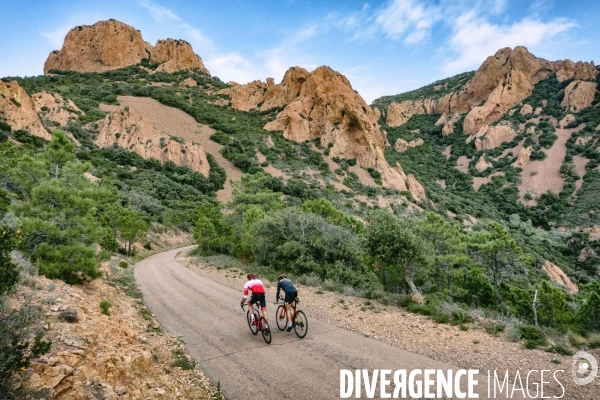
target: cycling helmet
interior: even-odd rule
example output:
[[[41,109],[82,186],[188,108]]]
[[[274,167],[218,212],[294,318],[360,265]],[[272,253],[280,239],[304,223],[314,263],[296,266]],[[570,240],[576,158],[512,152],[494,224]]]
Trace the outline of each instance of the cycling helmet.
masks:
[[[248,275],[247,273],[247,279],[250,280],[255,278],[255,275],[253,273],[249,273]]]
[[[280,280],[286,278],[286,275],[284,274],[280,274],[278,278],[278,280]]]

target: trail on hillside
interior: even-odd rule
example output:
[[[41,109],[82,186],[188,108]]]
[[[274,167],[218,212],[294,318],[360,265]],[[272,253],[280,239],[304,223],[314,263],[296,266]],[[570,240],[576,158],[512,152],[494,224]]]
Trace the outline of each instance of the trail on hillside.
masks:
[[[232,198],[232,186],[229,180],[240,181],[243,173],[240,169],[236,167],[229,161],[223,157],[220,151],[224,146],[210,140],[210,135],[216,131],[206,125],[200,124],[191,116],[179,109],[166,106],[151,98],[145,97],[123,96],[118,96],[117,98],[122,107],[127,107],[141,117],[155,128],[172,136],[178,136],[189,142],[195,142],[203,146],[205,152],[212,154],[219,165],[225,170],[227,178],[223,189],[217,192],[217,199],[222,202],[229,202]],[[113,109],[118,107],[102,105],[101,109],[108,110]]]

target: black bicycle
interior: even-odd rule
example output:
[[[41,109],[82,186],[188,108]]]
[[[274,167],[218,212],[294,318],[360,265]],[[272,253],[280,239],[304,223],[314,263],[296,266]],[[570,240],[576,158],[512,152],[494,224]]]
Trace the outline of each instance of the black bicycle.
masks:
[[[299,298],[297,298],[290,304],[291,314],[291,320],[294,330],[296,334],[299,338],[303,338],[307,335],[308,323],[307,318],[304,312],[300,310],[297,310],[297,303],[299,303]],[[277,309],[276,314],[276,319],[277,325],[279,330],[282,331],[286,329],[287,321],[285,303],[281,303]],[[279,300],[284,300],[281,296]]]

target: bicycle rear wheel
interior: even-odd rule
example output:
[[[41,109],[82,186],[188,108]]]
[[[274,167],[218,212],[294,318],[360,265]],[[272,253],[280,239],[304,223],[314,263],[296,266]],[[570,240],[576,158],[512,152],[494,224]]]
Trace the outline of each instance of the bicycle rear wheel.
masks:
[[[252,313],[249,311],[247,311],[247,319],[248,325],[253,335],[256,335],[258,332],[258,327],[256,324],[252,325]],[[258,321],[256,321],[256,314],[255,316],[255,320],[258,324]]]
[[[306,336],[308,328],[308,324],[306,316],[303,311],[298,310],[300,311],[297,311],[293,326],[296,334],[299,338],[303,338]]]
[[[286,328],[287,321],[287,317],[285,307],[284,305],[280,305],[277,309],[276,314],[276,320],[277,326],[280,331],[284,331]]]
[[[264,317],[261,317],[261,321],[262,329],[261,331],[263,338],[267,344],[270,344],[271,342],[271,332],[269,327],[268,329],[268,325],[267,322]]]

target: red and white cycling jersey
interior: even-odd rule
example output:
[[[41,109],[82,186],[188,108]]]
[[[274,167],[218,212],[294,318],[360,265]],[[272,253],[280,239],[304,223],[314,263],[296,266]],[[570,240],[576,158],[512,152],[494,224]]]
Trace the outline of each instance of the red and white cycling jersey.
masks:
[[[243,289],[244,298],[248,298],[248,291],[250,291],[254,294],[259,293],[265,293],[264,287],[262,282],[260,280],[256,279],[252,279],[248,281],[247,281]]]

